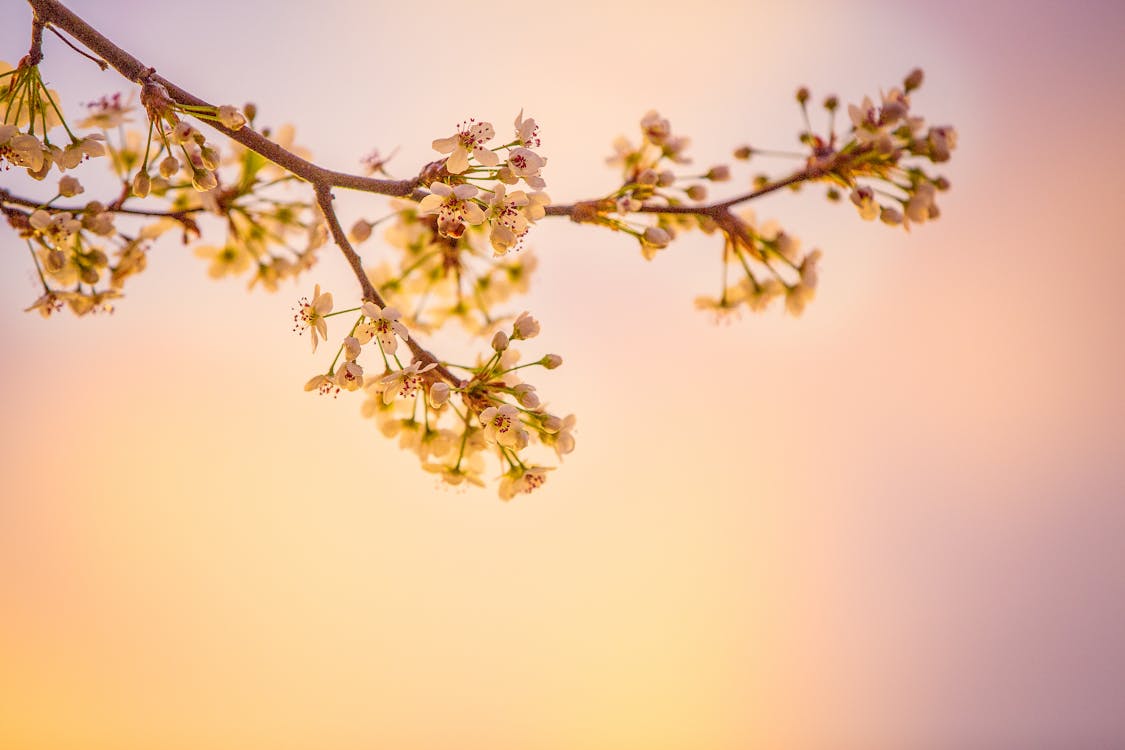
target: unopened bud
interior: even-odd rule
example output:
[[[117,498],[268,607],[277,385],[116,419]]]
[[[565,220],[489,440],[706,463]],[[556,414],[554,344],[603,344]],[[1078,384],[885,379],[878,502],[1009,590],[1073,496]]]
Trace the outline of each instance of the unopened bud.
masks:
[[[837,97],[834,95],[830,95],[825,99],[824,104],[824,108],[830,112],[835,111],[838,107],[839,102]]]
[[[186,121],[180,120],[173,128],[168,137],[171,142],[178,145],[186,144],[192,140],[196,131],[192,125]]]
[[[230,105],[221,105],[217,111],[217,116],[221,124],[231,130],[236,131],[244,127],[247,123],[247,118],[236,108]]]
[[[180,168],[180,163],[176,157],[169,155],[162,160],[159,165],[159,169],[160,175],[166,179],[171,179],[176,175]]]
[[[507,335],[504,331],[497,331],[493,337],[491,343],[492,348],[497,352],[502,352],[508,349],[509,345],[509,339]]]
[[[701,201],[705,199],[707,195],[707,190],[705,186],[699,184],[695,184],[688,187],[685,192],[686,192],[688,198],[695,201]]]
[[[902,213],[893,208],[887,207],[883,207],[880,214],[880,219],[885,223],[893,226],[901,224],[903,220]]]
[[[563,424],[562,419],[554,415],[550,415],[542,421],[542,426],[545,431],[552,434],[558,433],[562,428]]]
[[[808,100],[810,96],[809,88],[802,86],[796,92],[796,100],[803,106]]]
[[[748,145],[744,145],[735,149],[733,153],[734,158],[741,160],[749,160],[754,150]]]
[[[541,401],[535,391],[535,386],[528,384],[520,384],[513,387],[513,392],[520,404],[528,409],[535,409]]]
[[[923,70],[919,68],[914,68],[904,80],[904,87],[906,94],[918,88],[922,85],[924,78]]]
[[[659,227],[647,227],[641,239],[646,244],[658,248],[664,248],[670,243],[671,238],[667,231]]]
[[[372,235],[372,224],[366,220],[360,219],[352,227],[349,234],[352,241],[356,243],[361,243],[367,240]]]
[[[148,191],[152,189],[152,180],[149,179],[148,172],[138,172],[133,179],[133,194],[139,198],[148,198]]]
[[[644,169],[638,176],[636,180],[638,184],[651,187],[657,185],[659,181],[659,177],[655,171],[651,169]]]
[[[705,176],[705,179],[718,182],[726,181],[730,179],[730,170],[728,166],[724,165],[716,165],[709,170]]]
[[[428,392],[428,400],[431,407],[436,408],[443,406],[449,399],[452,390],[447,382],[439,381],[432,384]]]
[[[68,175],[61,178],[59,181],[58,189],[61,196],[66,197],[72,197],[84,192],[84,188],[77,179]]]
[[[57,272],[61,270],[65,265],[66,261],[66,257],[62,251],[56,249],[49,252],[46,257],[44,265],[48,271]]]
[[[211,190],[217,187],[218,182],[214,173],[207,170],[197,169],[193,171],[192,182],[193,186],[197,191],[204,192]]]
[[[249,121],[253,121],[256,117],[257,109],[256,104],[249,102],[243,105],[242,110],[245,116]]]
[[[555,354],[548,354],[541,359],[543,366],[547,369],[555,369],[562,365],[562,356]]]
[[[200,158],[203,166],[209,170],[214,170],[218,168],[220,161],[220,156],[218,151],[209,144],[204,144],[200,151]]]

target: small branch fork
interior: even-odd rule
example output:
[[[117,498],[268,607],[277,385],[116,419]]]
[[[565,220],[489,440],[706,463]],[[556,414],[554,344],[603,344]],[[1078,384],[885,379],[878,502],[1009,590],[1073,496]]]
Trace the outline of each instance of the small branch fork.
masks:
[[[354,272],[366,300],[384,308],[385,302],[365,273],[361,259],[352,246],[334,210],[332,188],[336,187],[390,196],[419,200],[427,194],[423,189],[425,170],[415,178],[401,180],[376,179],[327,169],[302,158],[248,127],[232,130],[213,120],[206,123],[229,138],[311,184],[315,192],[317,204],[323,214],[333,238]],[[29,60],[34,64],[41,61],[42,29],[48,28],[70,46],[75,47],[60,34],[60,29],[88,49],[93,55],[86,55],[102,68],[112,67],[128,80],[139,85],[151,81],[163,85],[176,103],[195,107],[212,105],[161,76],[96,30],[58,0],[27,0],[34,12]],[[725,231],[738,223],[731,210],[737,205],[789,186],[823,177],[861,155],[859,150],[848,153],[839,153],[825,163],[813,165],[750,192],[724,201],[698,206],[643,205],[636,213],[683,214],[711,217]],[[566,216],[579,223],[593,221],[601,211],[615,209],[605,206],[605,198],[545,207],[547,216]],[[408,344],[416,359],[438,364],[437,371],[452,384],[459,386],[465,384],[411,337]],[[4,192],[0,197],[6,202],[26,205],[30,203]],[[118,212],[142,214],[147,212],[117,208]]]

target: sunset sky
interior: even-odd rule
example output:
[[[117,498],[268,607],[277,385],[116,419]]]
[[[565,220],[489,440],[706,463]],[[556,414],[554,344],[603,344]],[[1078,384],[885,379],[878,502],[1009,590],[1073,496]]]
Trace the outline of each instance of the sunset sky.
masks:
[[[888,749],[1113,747],[1125,744],[1125,335],[1125,182],[1125,6],[1119,3],[578,3],[521,6],[282,0],[266,3],[71,0],[70,8],[167,78],[214,103],[256,102],[262,123],[291,123],[319,164],[353,172],[366,152],[399,150],[389,169],[403,178],[436,157],[429,144],[469,116],[507,125],[521,108],[541,124],[549,194],[564,203],[615,188],[609,145],[654,107],[689,137],[700,173],[743,143],[790,150],[802,123],[792,95],[798,84],[852,102],[895,85],[916,65],[927,73],[912,109],[960,133],[938,221],[907,232],[860,221],[851,205],[829,205],[818,190],[773,195],[753,207],[824,253],[818,297],[800,319],[775,309],[721,326],[692,306],[695,296],[718,292],[720,244],[715,237],[684,236],[649,264],[629,238],[560,220],[541,223],[528,239],[541,261],[530,295],[515,302],[543,325],[528,353],[559,352],[566,364],[533,380],[554,409],[578,415],[577,448],[538,492],[501,503],[494,490],[449,491],[359,416],[360,398],[319,399],[301,386],[324,365],[291,330],[293,305],[320,283],[342,303],[359,295],[341,255],[326,249],[314,270],[274,295],[207,278],[206,265],[174,241],[159,244],[112,316],[44,319],[22,311],[40,294],[22,239],[0,228],[0,414],[0,748],[7,750],[333,750]],[[43,72],[70,107],[128,87],[48,36]],[[11,1],[0,12],[0,59],[14,64],[27,50],[30,9]],[[342,221],[383,215],[385,198],[341,194]],[[722,191],[744,191],[756,169],[787,170],[789,162],[768,159],[739,168]],[[19,191],[28,181],[14,170],[0,174],[0,187]],[[372,263],[390,249],[374,240],[361,248]]]

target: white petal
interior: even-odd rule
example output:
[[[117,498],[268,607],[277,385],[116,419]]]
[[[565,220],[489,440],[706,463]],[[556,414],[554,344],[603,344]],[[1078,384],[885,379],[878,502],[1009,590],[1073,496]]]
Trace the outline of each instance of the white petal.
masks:
[[[437,139],[432,142],[432,148],[440,153],[448,153],[452,152],[459,142],[459,136],[455,135],[450,137]]]

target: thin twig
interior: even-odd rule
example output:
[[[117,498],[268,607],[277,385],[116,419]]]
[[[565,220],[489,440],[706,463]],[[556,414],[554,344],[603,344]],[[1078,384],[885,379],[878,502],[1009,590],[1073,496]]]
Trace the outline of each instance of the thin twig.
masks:
[[[100,69],[104,71],[108,69],[109,65],[106,61],[94,56],[79,48],[52,26],[46,27],[64,43],[74,51],[98,65]]]

